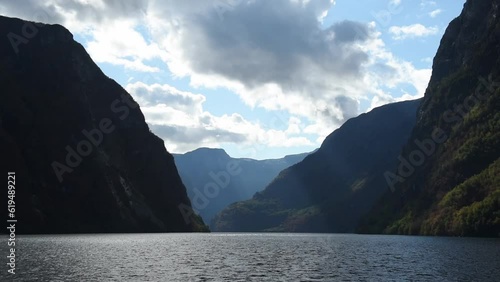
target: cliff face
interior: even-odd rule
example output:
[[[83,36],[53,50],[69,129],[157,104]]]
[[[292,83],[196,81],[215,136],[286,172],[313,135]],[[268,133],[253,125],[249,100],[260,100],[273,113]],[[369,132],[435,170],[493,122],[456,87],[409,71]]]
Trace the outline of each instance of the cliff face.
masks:
[[[222,149],[201,148],[194,151],[183,154],[173,155],[181,177],[187,189],[188,195],[192,201],[193,207],[207,223],[219,212],[228,205],[235,202],[250,199],[255,193],[260,191],[276,177],[280,171],[301,161],[308,155],[307,153],[287,156],[281,159],[259,160],[244,158],[232,158]]]
[[[212,225],[215,231],[279,231],[302,232],[352,232],[361,216],[371,208],[373,204],[387,188],[383,175],[384,171],[395,166],[399,152],[407,140],[415,122],[416,111],[420,101],[410,101],[383,106],[348,121],[340,128],[327,137],[318,151],[308,156],[301,162],[282,171],[263,191],[258,193],[250,200],[236,203],[231,205],[216,216]]]
[[[200,218],[192,213],[191,205],[174,163],[173,158],[166,150],[162,140],[151,133],[138,106],[127,92],[114,81],[103,74],[79,43],[74,41],[71,33],[61,26],[30,23],[17,19],[0,17],[0,101],[0,131],[1,173],[16,172],[16,203],[17,231],[29,233],[193,231],[206,229]]]
[[[461,15],[451,22],[444,35],[434,60],[432,77],[426,92],[424,100],[420,107],[416,125],[409,142],[403,150],[403,156],[414,159],[409,164],[403,165],[393,174],[394,193],[388,193],[359,227],[360,232],[379,232],[409,234],[476,236],[500,236],[500,112],[500,10],[500,1],[496,0],[474,1],[468,0]],[[423,160],[418,160],[418,155],[423,156]]]

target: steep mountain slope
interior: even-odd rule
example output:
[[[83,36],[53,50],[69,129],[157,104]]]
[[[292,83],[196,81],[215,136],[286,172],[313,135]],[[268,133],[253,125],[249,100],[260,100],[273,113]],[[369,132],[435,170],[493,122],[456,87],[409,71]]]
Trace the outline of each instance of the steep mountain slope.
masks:
[[[500,72],[500,0],[472,1],[468,0],[461,15],[449,24],[434,60],[432,77],[419,110],[417,124],[408,143],[403,150],[403,156],[415,158],[409,166],[394,173],[392,182],[396,193],[388,193],[365,219],[359,228],[360,232],[379,232],[407,234],[478,236],[500,236]],[[428,140],[426,147],[417,146],[415,140]],[[439,135],[438,142],[432,141],[433,134]],[[418,160],[417,155],[424,156],[423,160]]]
[[[139,108],[130,95],[114,81],[104,75],[91,59],[82,46],[73,40],[72,34],[62,26],[34,23],[0,16],[0,101],[0,153],[1,157],[0,170],[7,182],[7,172],[15,172],[15,216],[17,220],[16,233],[142,232],[207,230],[202,220],[191,212],[191,204],[177,171],[172,156],[167,152],[161,139],[151,133]],[[3,199],[7,199],[7,185],[2,191]],[[2,211],[3,219],[7,216],[5,207]]]
[[[174,158],[182,180],[187,189],[188,195],[192,201],[194,207],[206,222],[210,222],[214,215],[230,204],[239,201],[249,199],[257,192],[263,190],[280,171],[303,160],[308,155],[307,153],[287,156],[281,159],[260,160],[231,158],[223,149],[217,149],[201,148],[194,151],[183,154],[174,154]]]
[[[250,200],[233,204],[217,215],[213,223],[213,230],[218,231],[286,231],[309,232],[352,232],[361,215],[369,209],[374,202],[387,188],[383,175],[384,171],[396,165],[398,154],[406,141],[415,123],[416,109],[420,101],[410,101],[383,106],[349,120],[340,128],[327,137],[318,151],[308,156],[301,162],[283,171],[262,192],[258,193]]]

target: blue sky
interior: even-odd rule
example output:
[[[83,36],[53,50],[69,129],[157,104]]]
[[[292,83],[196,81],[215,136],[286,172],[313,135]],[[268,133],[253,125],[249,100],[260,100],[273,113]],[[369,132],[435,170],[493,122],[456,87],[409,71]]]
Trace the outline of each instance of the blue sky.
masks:
[[[318,147],[326,136],[350,118],[386,103],[422,97],[431,74],[432,60],[448,23],[459,14],[465,1],[391,0],[336,1],[328,0],[184,0],[146,1],[58,0],[38,1],[0,1],[0,14],[43,22],[64,24],[86,49],[103,71],[130,92],[139,103],[152,130],[163,139],[169,152],[182,153],[201,147],[222,147],[233,157],[276,158],[289,154],[311,151]]]

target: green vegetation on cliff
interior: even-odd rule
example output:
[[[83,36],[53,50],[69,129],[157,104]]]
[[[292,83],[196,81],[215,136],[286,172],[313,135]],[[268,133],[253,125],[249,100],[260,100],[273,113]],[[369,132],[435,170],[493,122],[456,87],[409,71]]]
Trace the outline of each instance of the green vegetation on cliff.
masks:
[[[358,230],[362,232],[435,235],[476,236],[500,236],[500,115],[498,111],[500,107],[500,1],[496,0],[466,2],[462,14],[449,24],[434,61],[433,74],[420,109],[416,125],[409,142],[403,151],[403,156],[407,156],[419,150],[412,141],[425,139],[438,129],[445,133],[446,139],[442,144],[436,144],[436,151],[428,157],[422,165],[415,167],[415,172],[396,185],[394,193],[388,192],[370,213],[365,217]]]

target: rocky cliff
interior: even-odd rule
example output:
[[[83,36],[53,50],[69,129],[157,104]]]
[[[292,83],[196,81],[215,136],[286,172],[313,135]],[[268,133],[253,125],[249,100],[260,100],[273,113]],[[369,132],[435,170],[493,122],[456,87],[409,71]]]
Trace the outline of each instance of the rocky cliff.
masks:
[[[409,161],[399,164],[398,169],[388,174],[394,192],[387,193],[372,212],[367,216],[359,228],[360,232],[437,235],[476,236],[500,236],[500,39],[500,0],[468,0],[465,5],[461,15],[450,23],[444,35],[434,60],[432,77],[419,110],[416,126],[408,143],[401,154]]]
[[[151,133],[138,106],[127,92],[114,81],[102,73],[80,44],[74,41],[71,33],[62,26],[27,22],[15,18],[0,17],[0,120],[0,170],[7,181],[7,172],[15,172],[15,196],[17,232],[32,233],[133,232],[194,231],[207,229],[201,219],[192,213],[191,205],[174,163],[173,157],[167,151],[162,140]],[[2,189],[3,198],[7,200],[7,189]]]

